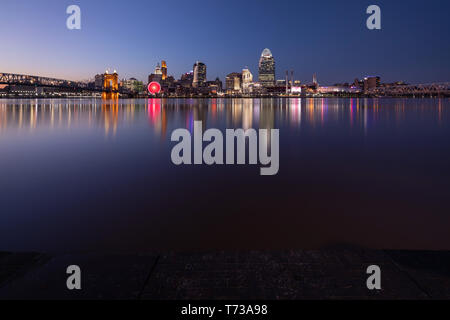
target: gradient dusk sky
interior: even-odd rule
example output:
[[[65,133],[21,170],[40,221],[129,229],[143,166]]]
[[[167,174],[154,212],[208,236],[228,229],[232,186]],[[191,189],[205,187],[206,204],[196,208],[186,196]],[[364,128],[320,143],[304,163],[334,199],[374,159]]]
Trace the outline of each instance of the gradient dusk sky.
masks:
[[[125,1],[81,0],[0,0],[0,72],[31,74],[76,80],[92,78],[95,74],[104,72],[106,68],[117,69],[120,78],[135,77],[144,81],[161,59],[167,60],[168,73],[178,79],[182,73],[190,71],[196,59],[206,63],[208,80],[219,76],[223,81],[225,75],[248,66],[256,79],[259,56],[264,48],[270,48],[276,60],[277,78],[282,78],[286,69],[294,69],[296,78],[308,83],[316,72],[320,84],[351,82],[366,75],[380,75],[385,82],[403,80],[412,83],[421,83],[450,81],[450,23],[448,17],[450,10],[449,0],[373,0],[286,1],[246,0],[209,1],[199,0],[131,0]],[[366,8],[372,4],[380,5],[382,12],[382,30],[374,31],[366,29]],[[66,8],[72,4],[80,5],[82,15],[82,30],[68,30],[66,26]]]

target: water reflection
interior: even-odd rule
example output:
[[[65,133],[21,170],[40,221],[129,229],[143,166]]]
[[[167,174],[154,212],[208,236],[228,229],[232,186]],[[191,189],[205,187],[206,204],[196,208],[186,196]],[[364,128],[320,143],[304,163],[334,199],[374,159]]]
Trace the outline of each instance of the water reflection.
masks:
[[[408,249],[450,249],[449,215],[450,107],[450,99],[278,99],[176,99],[106,100],[99,99],[43,100],[0,100],[0,251],[93,250],[119,250],[129,251],[192,248],[250,248],[313,248],[336,243],[348,243],[379,248]],[[181,126],[192,131],[196,120],[203,122],[205,128],[249,128],[280,129],[280,171],[275,177],[261,177],[256,166],[175,166],[170,159],[171,148],[170,133]]]
[[[0,100],[0,132],[15,131],[25,131],[32,132],[39,128],[57,128],[61,129],[82,128],[104,128],[105,135],[116,135],[121,126],[134,124],[146,113],[148,120],[148,125],[158,134],[165,138],[170,122],[178,122],[187,129],[192,130],[194,121],[202,121],[206,127],[221,126],[232,128],[263,128],[268,129],[287,125],[293,128],[303,126],[320,127],[337,124],[363,128],[365,132],[379,122],[389,121],[398,126],[406,121],[407,114],[413,114],[441,126],[448,118],[448,100],[436,99],[410,99],[302,99],[298,98],[288,99],[240,99],[185,99],[111,100],[91,99],[69,100]]]

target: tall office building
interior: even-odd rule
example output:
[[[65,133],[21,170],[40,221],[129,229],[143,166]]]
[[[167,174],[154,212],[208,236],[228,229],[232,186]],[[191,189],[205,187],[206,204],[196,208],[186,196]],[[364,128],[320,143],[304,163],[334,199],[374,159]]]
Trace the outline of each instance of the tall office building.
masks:
[[[204,63],[197,61],[194,65],[193,69],[194,73],[193,86],[196,87],[203,86],[206,81],[206,66]]]
[[[365,92],[371,89],[373,89],[380,86],[381,81],[379,76],[369,76],[364,78],[364,90]]]
[[[253,76],[249,69],[248,68],[244,68],[242,71],[242,89],[244,93],[246,93],[250,92],[250,86],[252,85],[253,81]]]
[[[99,74],[95,75],[95,87],[97,88],[101,88],[103,87],[104,79],[104,74]]]
[[[249,84],[249,83],[253,82],[253,76],[249,69],[248,68],[244,68],[242,71],[242,80],[243,84]]]
[[[167,79],[167,65],[165,60],[162,60],[161,63],[162,79],[163,81]]]
[[[192,86],[193,82],[193,73],[192,71],[181,75],[180,83],[182,87],[189,88]]]
[[[233,73],[228,74],[226,77],[226,89],[228,93],[237,92],[241,91],[242,73],[233,72]]]
[[[267,49],[264,49],[261,55],[259,62],[259,80],[260,84],[266,87],[274,86],[275,82],[275,61],[272,54],[270,50],[266,48]]]

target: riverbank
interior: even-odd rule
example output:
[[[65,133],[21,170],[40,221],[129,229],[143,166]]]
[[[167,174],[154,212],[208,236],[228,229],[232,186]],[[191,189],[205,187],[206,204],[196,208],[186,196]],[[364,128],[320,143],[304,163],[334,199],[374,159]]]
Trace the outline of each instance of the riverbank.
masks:
[[[159,300],[188,299],[370,299],[450,299],[450,251],[381,251],[352,248],[305,251],[301,250],[270,252],[261,251],[241,252],[111,254],[69,254],[55,255],[36,253],[0,253],[0,299],[142,299]],[[70,265],[78,265],[81,269],[82,289],[70,291],[66,286],[66,268]],[[369,276],[366,272],[369,265],[378,265],[381,269],[381,290],[367,290],[366,281]]]
[[[223,96],[213,96],[215,95],[207,96],[203,95],[181,96],[157,96],[139,95],[135,96],[131,95],[120,95],[117,100],[140,99],[205,99],[203,100],[212,99],[291,99],[334,99],[332,98],[341,99],[446,99],[450,98],[450,95],[443,94],[439,95],[398,95],[394,96],[388,95],[384,96],[359,94],[349,95],[337,95],[325,94],[323,95],[292,95],[288,96],[284,95],[245,95]],[[71,96],[16,96],[0,95],[0,99],[7,99],[11,100],[24,99],[34,100],[39,99],[97,99],[107,101],[114,101],[117,99],[104,99],[100,96],[81,95]]]

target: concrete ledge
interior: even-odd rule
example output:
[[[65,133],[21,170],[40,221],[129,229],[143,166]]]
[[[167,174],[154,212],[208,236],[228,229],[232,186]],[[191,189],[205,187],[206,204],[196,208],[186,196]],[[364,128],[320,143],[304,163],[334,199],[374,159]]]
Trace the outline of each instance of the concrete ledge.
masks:
[[[33,253],[0,253],[0,299],[145,299],[158,300],[193,299],[291,299],[450,299],[450,251],[382,251],[351,248],[306,251],[298,250],[272,252],[268,251],[234,252],[127,254],[45,255]],[[71,291],[66,288],[66,268],[73,264],[80,266],[82,273],[82,289]],[[373,264],[380,266],[382,274],[382,290],[372,291],[366,288],[367,267]]]

